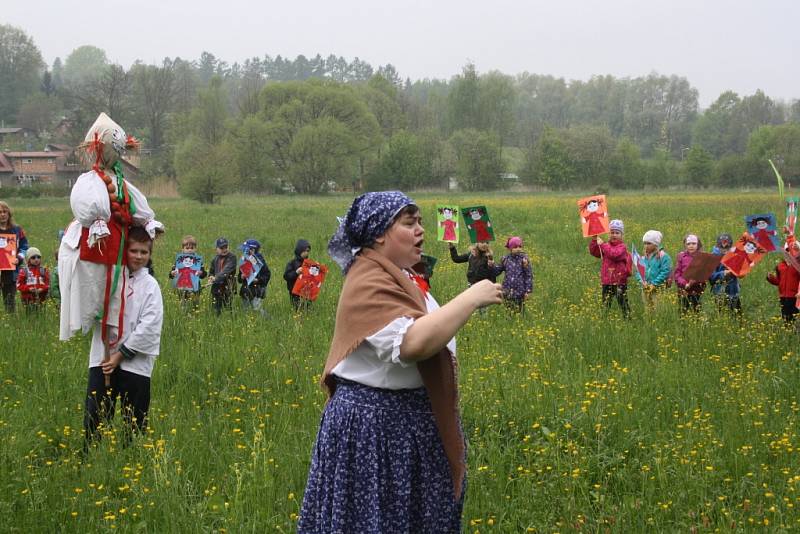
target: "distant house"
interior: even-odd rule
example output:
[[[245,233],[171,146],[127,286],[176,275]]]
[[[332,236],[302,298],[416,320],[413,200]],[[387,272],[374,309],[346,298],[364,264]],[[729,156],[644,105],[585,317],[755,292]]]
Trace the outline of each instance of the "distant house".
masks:
[[[37,184],[51,184],[71,187],[81,174],[89,170],[91,166],[81,159],[77,149],[68,145],[58,144],[47,144],[44,151],[12,152],[0,152],[0,187],[29,186]],[[139,167],[122,158],[123,172],[126,179],[134,181],[139,177]]]
[[[67,172],[66,158],[67,154],[62,152],[29,151],[31,152],[5,152],[4,156],[10,163],[12,171],[7,180],[3,180],[3,187],[12,186],[29,186],[35,184],[48,184],[59,183],[59,169]],[[75,178],[78,174],[79,168],[75,166]]]
[[[30,129],[22,127],[0,127],[0,145],[13,143],[26,142],[33,143],[37,138],[36,132]]]
[[[0,187],[7,187],[13,184],[13,175],[14,169],[11,163],[4,153],[0,152]]]

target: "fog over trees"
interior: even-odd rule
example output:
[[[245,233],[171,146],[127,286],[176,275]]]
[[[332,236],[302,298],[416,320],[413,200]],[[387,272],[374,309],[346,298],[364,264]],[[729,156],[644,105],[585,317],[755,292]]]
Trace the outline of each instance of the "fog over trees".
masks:
[[[332,55],[288,58],[266,54],[231,64],[207,51],[197,59],[165,58],[158,64],[133,63],[128,69],[109,61],[104,49],[82,45],[47,66],[33,39],[19,28],[0,24],[0,121],[6,126],[28,127],[38,133],[40,141],[76,144],[101,110],[143,141],[142,180],[173,178],[184,195],[211,203],[226,192],[319,192],[340,188],[445,188],[454,177],[464,190],[491,190],[516,182],[553,189],[768,185],[775,181],[767,159],[772,158],[788,182],[800,178],[800,101],[775,101],[761,91],[745,96],[726,90],[704,111],[698,107],[698,92],[685,77],[652,72],[629,78],[600,75],[581,81],[528,72],[514,74],[479,70],[479,65],[467,64],[451,79],[406,79],[390,64],[374,66],[362,60]],[[0,150],[41,149],[6,144]]]

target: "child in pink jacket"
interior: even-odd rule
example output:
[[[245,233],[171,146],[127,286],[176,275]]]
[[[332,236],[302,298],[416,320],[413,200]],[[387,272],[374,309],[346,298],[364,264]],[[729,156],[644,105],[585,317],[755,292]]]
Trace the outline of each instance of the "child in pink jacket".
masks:
[[[632,271],[631,258],[623,239],[624,229],[623,221],[616,219],[609,223],[609,242],[604,242],[599,236],[594,236],[589,243],[589,254],[602,259],[601,268],[602,301],[606,309],[610,309],[613,300],[616,299],[625,318],[630,318],[630,309],[627,297],[627,281]]]
[[[681,305],[681,314],[685,314],[689,311],[696,312],[700,312],[702,294],[706,287],[705,281],[699,281],[687,279],[684,274],[696,253],[702,250],[702,244],[697,235],[689,234],[684,238],[684,250],[680,252],[677,256],[673,278],[677,287],[678,294]]]

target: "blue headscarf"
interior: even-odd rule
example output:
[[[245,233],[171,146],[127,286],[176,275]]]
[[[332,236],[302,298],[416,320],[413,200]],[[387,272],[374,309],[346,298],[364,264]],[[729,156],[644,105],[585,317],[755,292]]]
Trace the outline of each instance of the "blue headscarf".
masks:
[[[413,200],[399,191],[386,191],[382,192],[371,192],[360,195],[353,202],[344,218],[339,218],[340,225],[328,245],[328,252],[330,256],[342,269],[345,275],[355,259],[356,254],[364,247],[372,245],[376,239],[386,232],[400,210],[409,205],[415,204]]]

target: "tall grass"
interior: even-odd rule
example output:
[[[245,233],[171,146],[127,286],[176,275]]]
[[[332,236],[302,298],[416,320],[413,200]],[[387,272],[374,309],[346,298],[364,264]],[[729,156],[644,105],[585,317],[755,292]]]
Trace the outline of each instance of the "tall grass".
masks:
[[[560,195],[494,197],[461,196],[449,201],[488,204],[501,243],[512,233],[523,236],[535,269],[534,293],[522,317],[499,307],[472,318],[458,335],[463,420],[469,443],[469,478],[464,523],[468,532],[605,532],[783,530],[800,529],[800,462],[797,426],[800,378],[796,335],[780,326],[776,290],[763,279],[779,258],[772,254],[743,281],[743,320],[718,313],[707,293],[700,316],[680,319],[674,293],[664,294],[654,310],[646,311],[634,281],[629,289],[634,318],[624,322],[615,308],[607,316],[600,306],[599,261],[589,255],[579,231],[574,198]],[[97,450],[83,456],[81,427],[89,338],[57,342],[57,311],[54,305],[37,315],[0,315],[0,510],[3,531],[246,532],[294,530],[324,396],[317,385],[332,333],[341,276],[333,267],[319,300],[305,316],[293,316],[281,274],[298,237],[312,241],[312,257],[331,264],[323,250],[350,198],[234,198],[210,207],[173,199],[152,203],[169,231],[155,246],[155,268],[166,299],[162,351],[155,367],[149,431],[127,448],[111,428]],[[268,319],[236,310],[217,319],[210,311],[207,293],[199,311],[184,315],[165,278],[184,233],[199,237],[200,251],[210,261],[214,239],[223,234],[236,244],[251,236],[260,239],[273,274],[266,303]],[[675,257],[684,233],[698,233],[709,249],[717,232],[741,232],[744,214],[782,208],[774,195],[712,193],[611,196],[611,215],[625,219],[627,243],[638,241],[645,230],[656,228],[664,232],[666,249]],[[67,202],[46,199],[15,202],[15,216],[51,267],[56,231],[70,220]],[[419,197],[429,235],[426,251],[440,258],[431,286],[439,301],[447,301],[466,286],[464,267],[450,263],[445,245],[435,242],[434,207],[441,197]]]

